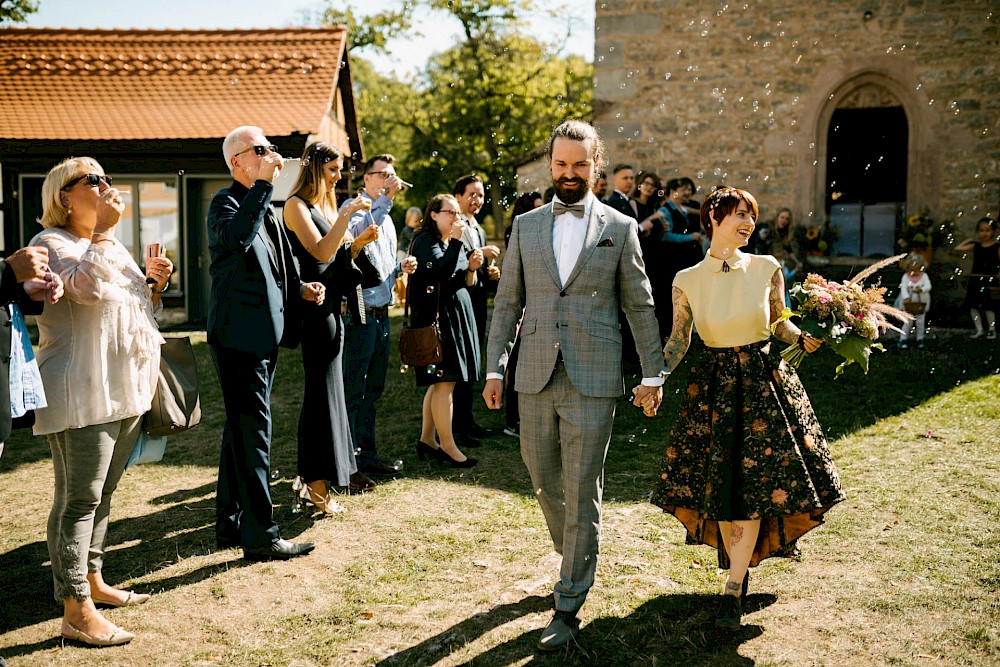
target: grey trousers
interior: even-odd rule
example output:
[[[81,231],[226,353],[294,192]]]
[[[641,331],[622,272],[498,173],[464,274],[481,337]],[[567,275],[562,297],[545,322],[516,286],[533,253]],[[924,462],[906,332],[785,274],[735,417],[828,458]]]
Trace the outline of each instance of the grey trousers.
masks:
[[[579,393],[572,384],[563,365],[558,363],[547,386],[538,394],[518,394],[521,425],[521,455],[528,469],[556,551],[563,556],[559,579],[554,588],[556,610],[575,611],[579,610],[595,580],[600,535],[604,464],[611,437],[616,399],[586,397]]]
[[[55,477],[55,493],[47,527],[47,538],[54,582],[54,598],[60,604],[69,596],[81,601],[90,596],[90,588],[86,576],[88,572],[99,572],[103,564],[104,545],[109,521],[111,497],[123,473],[140,431],[141,415],[113,422],[76,429],[71,429],[47,436],[52,453]]]

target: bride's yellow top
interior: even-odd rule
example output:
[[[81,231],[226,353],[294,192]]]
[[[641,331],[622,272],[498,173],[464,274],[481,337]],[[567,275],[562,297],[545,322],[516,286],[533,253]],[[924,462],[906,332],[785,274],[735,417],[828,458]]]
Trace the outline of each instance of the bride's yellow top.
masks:
[[[708,347],[732,347],[750,344],[770,338],[770,311],[769,300],[772,276],[780,267],[778,261],[770,255],[753,255],[736,250],[731,258],[724,261],[708,255],[700,263],[677,274],[672,285],[685,293],[691,307],[695,327]],[[728,266],[729,271],[724,271],[724,264]]]

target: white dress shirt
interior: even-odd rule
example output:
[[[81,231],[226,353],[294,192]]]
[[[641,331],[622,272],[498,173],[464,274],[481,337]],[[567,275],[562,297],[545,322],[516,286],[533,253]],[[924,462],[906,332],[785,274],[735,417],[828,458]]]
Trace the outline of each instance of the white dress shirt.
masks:
[[[565,286],[579,258],[585,240],[589,218],[595,198],[593,194],[589,191],[581,202],[584,206],[584,213],[582,218],[567,212],[555,217],[553,225],[553,250],[562,285]],[[553,201],[562,203],[558,196],[554,196]]]
[[[555,217],[553,223],[553,250],[562,286],[566,285],[568,279],[576,265],[583,248],[591,212],[596,198],[590,190],[581,202],[584,206],[584,216],[579,218],[568,212]],[[642,378],[641,384],[655,387],[662,386],[664,381],[662,377]],[[502,375],[498,373],[487,373],[487,379],[503,379]],[[558,196],[554,196],[552,201],[560,201]]]

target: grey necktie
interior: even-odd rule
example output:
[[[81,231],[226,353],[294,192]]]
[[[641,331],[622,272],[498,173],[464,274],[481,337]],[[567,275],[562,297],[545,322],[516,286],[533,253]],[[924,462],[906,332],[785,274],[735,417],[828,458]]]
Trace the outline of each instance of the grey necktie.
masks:
[[[553,201],[553,212],[556,217],[565,213],[569,213],[578,218],[583,218],[585,209],[584,204],[580,203],[566,205],[559,201]]]

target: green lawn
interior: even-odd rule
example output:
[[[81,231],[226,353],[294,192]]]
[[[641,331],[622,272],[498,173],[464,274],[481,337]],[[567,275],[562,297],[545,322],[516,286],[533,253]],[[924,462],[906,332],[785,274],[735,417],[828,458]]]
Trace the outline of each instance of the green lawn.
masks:
[[[295,433],[302,388],[299,352],[282,351],[274,399],[273,494],[284,537],[317,542],[313,555],[284,563],[245,564],[237,551],[214,551],[214,484],[222,420],[219,391],[202,333],[196,346],[203,377],[203,424],[171,441],[163,462],[130,469],[115,496],[105,576],[108,581],[155,595],[144,607],[107,611],[108,618],[139,635],[129,647],[92,650],[57,641],[60,608],[54,603],[44,535],[53,478],[45,441],[14,433],[0,463],[0,652],[12,667],[43,665],[290,665],[525,665],[993,665],[1000,664],[1000,463],[998,452],[1000,353],[993,342],[965,340],[960,332],[940,332],[926,350],[890,351],[875,358],[870,376],[854,368],[832,380],[835,359],[822,353],[808,359],[801,372],[830,442],[850,499],[829,513],[827,524],[801,539],[801,560],[769,560],[753,572],[745,626],[736,636],[718,636],[711,625],[723,576],[708,548],[685,545],[680,523],[647,503],[687,363],[673,376],[659,417],[647,419],[622,399],[606,469],[605,521],[598,580],[584,609],[579,645],[555,656],[537,656],[533,646],[551,611],[550,591],[559,566],[514,439],[499,436],[474,453],[481,465],[463,472],[417,461],[413,449],[419,430],[420,391],[394,366],[378,412],[382,458],[404,460],[405,475],[369,494],[341,497],[348,513],[319,521],[292,511],[290,483],[295,473]],[[477,405],[479,422],[497,428],[501,417]]]

